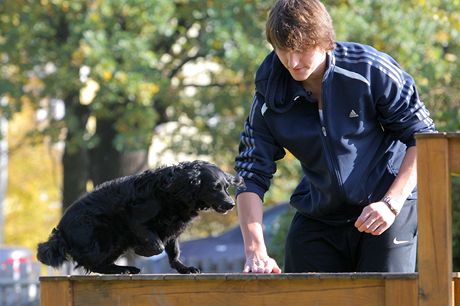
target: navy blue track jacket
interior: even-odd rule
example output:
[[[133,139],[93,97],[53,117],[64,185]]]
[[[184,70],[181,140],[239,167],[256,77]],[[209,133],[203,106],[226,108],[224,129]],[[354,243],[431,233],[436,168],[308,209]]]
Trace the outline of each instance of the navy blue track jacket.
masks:
[[[290,151],[300,162],[305,175],[291,197],[291,204],[299,211],[309,217],[334,223],[357,217],[365,206],[382,198],[396,177],[407,147],[415,145],[414,132],[434,132],[434,125],[429,113],[419,98],[413,78],[404,71],[393,58],[366,45],[347,42],[338,42],[336,48],[328,54],[328,62],[322,83],[323,121],[320,120],[317,103],[313,103],[300,82],[294,80],[274,52],[270,53],[258,69],[255,80],[256,92],[240,141],[239,154],[236,159],[235,169],[245,180],[246,188],[237,192],[254,192],[262,198],[268,189],[276,167],[275,161],[285,156],[285,149]],[[416,199],[415,189],[408,199]]]

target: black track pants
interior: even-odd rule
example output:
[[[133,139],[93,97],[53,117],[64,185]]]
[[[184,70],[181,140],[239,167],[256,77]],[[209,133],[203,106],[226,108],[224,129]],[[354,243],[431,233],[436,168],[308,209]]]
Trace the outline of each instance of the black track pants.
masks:
[[[332,226],[306,217],[299,213],[294,216],[289,231],[286,242],[285,267],[284,271],[288,273],[311,272],[415,272],[417,237],[417,209],[416,200],[408,200],[390,228],[378,236],[359,232],[354,226],[354,222],[339,226]]]

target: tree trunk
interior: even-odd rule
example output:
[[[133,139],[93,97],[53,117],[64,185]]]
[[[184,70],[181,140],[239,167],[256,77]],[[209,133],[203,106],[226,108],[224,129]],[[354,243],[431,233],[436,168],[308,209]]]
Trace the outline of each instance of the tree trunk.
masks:
[[[73,202],[83,195],[86,191],[86,186],[88,179],[89,175],[88,170],[88,160],[87,151],[84,147],[75,152],[69,152],[66,147],[64,152],[62,160],[63,166],[63,211],[69,207]]]
[[[95,186],[109,180],[123,176],[135,174],[140,172],[148,167],[148,150],[127,151],[119,152],[114,146],[114,141],[117,134],[116,130],[114,128],[115,119],[107,119],[99,119],[97,123],[96,134],[99,140],[98,145],[90,151],[90,159],[91,166],[90,173],[92,181]]]
[[[65,99],[66,109],[66,120],[76,126],[72,129],[68,129],[65,142],[65,150],[62,158],[63,170],[63,186],[62,195],[63,211],[68,208],[71,204],[86,192],[86,186],[89,176],[88,169],[89,162],[88,155],[88,151],[81,136],[85,130],[89,114],[87,107],[80,104],[78,92],[74,92]]]

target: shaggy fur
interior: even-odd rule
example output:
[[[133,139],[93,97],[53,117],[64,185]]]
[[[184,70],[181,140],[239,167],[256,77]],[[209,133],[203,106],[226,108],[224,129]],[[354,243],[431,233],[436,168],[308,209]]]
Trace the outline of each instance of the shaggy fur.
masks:
[[[38,245],[37,258],[43,263],[57,268],[67,261],[77,262],[77,267],[83,267],[86,271],[109,274],[130,273],[135,274],[141,272],[138,268],[130,266],[120,266],[113,263],[129,249],[142,256],[153,256],[166,250],[171,267],[183,274],[200,272],[197,268],[185,266],[179,259],[179,246],[177,238],[191,221],[201,211],[211,208],[220,213],[226,213],[234,207],[235,203],[227,190],[229,186],[242,186],[242,179],[226,173],[211,163],[200,161],[194,161],[147,171],[140,174],[121,178],[104,183],[72,204],[65,212],[57,227],[52,232],[48,241]]]

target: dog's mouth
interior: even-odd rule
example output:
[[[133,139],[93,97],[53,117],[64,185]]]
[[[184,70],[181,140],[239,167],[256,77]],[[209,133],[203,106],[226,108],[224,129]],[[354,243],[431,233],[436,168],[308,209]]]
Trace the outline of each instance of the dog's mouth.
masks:
[[[231,211],[235,206],[235,204],[233,203],[227,203],[219,205],[215,207],[214,206],[214,210],[219,213],[224,214],[224,215]]]

